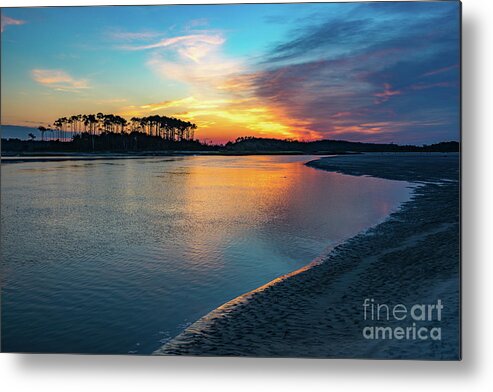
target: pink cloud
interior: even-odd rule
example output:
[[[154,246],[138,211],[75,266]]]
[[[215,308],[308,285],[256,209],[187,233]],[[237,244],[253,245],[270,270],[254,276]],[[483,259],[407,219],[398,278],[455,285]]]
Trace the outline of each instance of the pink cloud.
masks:
[[[449,87],[453,87],[454,85],[453,83],[447,82],[439,82],[437,83],[433,83],[429,84],[421,83],[415,84],[411,86],[411,89],[416,90],[421,90],[438,87],[445,87],[443,88]]]
[[[424,77],[432,76],[434,75],[443,73],[453,69],[458,68],[458,65],[456,64],[454,65],[453,65],[437,69],[426,73],[421,76]]]
[[[115,31],[110,33],[109,34],[109,35],[112,39],[126,41],[144,40],[149,39],[156,38],[159,34],[155,32],[148,31],[138,32],[131,32]]]
[[[346,112],[338,112],[332,115],[331,114],[331,118],[342,118],[351,117],[353,114],[350,112],[344,111]]]
[[[376,93],[373,95],[378,98],[374,101],[375,104],[379,104],[387,101],[393,96],[402,94],[403,93],[399,90],[392,90],[392,86],[388,83],[384,83],[384,89],[382,92]]]

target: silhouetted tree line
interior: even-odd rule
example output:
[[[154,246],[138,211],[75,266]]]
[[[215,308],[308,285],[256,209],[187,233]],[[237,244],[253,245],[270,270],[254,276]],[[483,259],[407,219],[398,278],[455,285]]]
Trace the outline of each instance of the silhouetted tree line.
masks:
[[[83,133],[75,135],[71,143],[63,143],[72,145],[73,151],[139,151],[164,151],[169,150],[175,151],[180,151],[188,150],[193,151],[204,150],[208,147],[197,140],[190,140],[186,139],[176,140],[168,139],[161,136],[150,135],[140,131],[132,131],[129,133],[124,133],[106,132],[100,135],[94,136],[87,133]]]
[[[142,132],[135,131],[130,133],[119,133],[109,132],[98,135],[92,135],[87,132],[83,132],[75,135],[71,141],[65,142],[58,140],[47,140],[43,141],[12,139],[2,139],[2,151],[9,152],[27,152],[31,153],[42,152],[122,152],[165,151],[195,151],[214,150],[216,146],[210,146],[203,144],[197,140],[191,140],[175,141],[163,139],[162,137],[150,136]]]
[[[109,152],[168,151],[214,151],[227,154],[295,153],[302,154],[321,154],[361,152],[457,152],[461,149],[459,143],[455,141],[443,142],[424,146],[354,142],[335,140],[325,140],[306,142],[289,139],[284,140],[268,138],[242,137],[222,145],[211,145],[187,138],[193,136],[186,134],[187,123],[183,124],[181,130],[175,125],[162,125],[154,116],[137,120],[133,118],[134,125],[126,124],[131,128],[118,132],[115,124],[107,124],[107,130],[96,133],[94,127],[88,126],[86,130],[79,131],[74,134],[71,141],[65,142],[59,139],[47,138],[43,141],[38,141],[31,135],[30,140],[10,139],[2,139],[2,151],[15,152]],[[178,134],[183,131],[183,135]]]
[[[194,131],[198,128],[195,124],[185,121],[176,118],[156,115],[152,116],[146,117],[133,117],[131,120],[131,130],[134,131],[138,130],[149,135],[160,137],[166,140],[178,141],[187,140],[194,140]]]
[[[29,142],[18,140],[5,141],[6,146],[2,146],[2,150],[21,151],[72,151],[76,152],[101,151],[131,151],[186,150],[196,150],[205,148],[199,141],[194,140],[196,125],[190,122],[171,117],[155,115],[146,117],[134,117],[128,121],[119,115],[100,113],[94,114],[82,114],[59,118],[51,125],[38,127],[41,137],[41,142],[35,142],[36,136],[31,133]]]
[[[104,114],[100,112],[96,114],[83,114],[73,115],[69,117],[61,117],[54,121],[52,125],[37,127],[41,134],[41,141],[48,141],[57,140],[62,141],[70,141],[74,136],[86,133],[93,136],[100,135],[105,132],[122,133],[128,131],[127,124],[129,122],[120,116],[111,114]]]
[[[47,127],[41,126],[37,129],[41,132],[41,140],[58,140],[65,141],[77,135],[84,133],[91,135],[100,135],[104,133],[130,133],[136,131],[144,133],[150,136],[158,136],[170,141],[194,140],[194,132],[197,127],[195,124],[172,117],[155,115],[146,117],[133,117],[129,122],[121,116],[110,114],[104,114],[100,112],[96,114],[82,114],[59,118]]]
[[[458,152],[460,147],[458,142],[452,141],[420,146],[410,145],[399,145],[392,143],[374,143],[354,142],[338,140],[323,140],[307,142],[299,141],[291,139],[280,139],[249,137],[241,137],[232,142],[228,142],[225,146],[225,150],[233,152],[293,152],[317,154],[357,152]]]

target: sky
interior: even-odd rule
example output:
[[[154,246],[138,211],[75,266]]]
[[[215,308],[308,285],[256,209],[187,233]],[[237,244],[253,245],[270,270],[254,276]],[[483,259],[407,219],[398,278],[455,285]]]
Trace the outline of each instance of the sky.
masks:
[[[331,139],[406,144],[425,144],[460,139],[460,4],[454,1],[435,2],[405,2],[282,4],[17,8],[1,8],[1,124],[36,126],[50,124],[59,117],[100,112],[117,114],[128,119],[135,116],[162,115],[173,116],[198,124],[197,139],[221,143],[243,136],[290,138],[301,140]]]

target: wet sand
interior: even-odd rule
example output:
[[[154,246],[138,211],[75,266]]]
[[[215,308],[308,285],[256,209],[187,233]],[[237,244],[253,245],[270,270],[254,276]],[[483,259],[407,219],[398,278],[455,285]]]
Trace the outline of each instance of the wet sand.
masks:
[[[279,278],[216,309],[193,324],[154,353],[158,355],[289,357],[384,358],[415,359],[443,359],[454,360],[460,358],[460,216],[459,154],[431,153],[388,153],[330,157],[307,163],[313,168],[353,175],[366,175],[389,179],[406,181],[416,184],[412,199],[381,223],[339,245],[324,258],[288,275]],[[441,321],[431,321],[426,326],[441,328],[441,339],[365,339],[362,332],[368,325],[382,325],[396,327],[412,325],[413,320],[398,321],[391,320],[381,324],[372,324],[363,317],[363,300],[373,298],[377,304],[435,304],[439,298],[444,305]]]

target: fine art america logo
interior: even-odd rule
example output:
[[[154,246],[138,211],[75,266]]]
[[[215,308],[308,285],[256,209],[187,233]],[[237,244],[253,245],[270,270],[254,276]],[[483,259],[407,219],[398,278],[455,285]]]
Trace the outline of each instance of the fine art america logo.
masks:
[[[440,299],[434,304],[417,304],[409,305],[399,304],[391,305],[383,303],[378,303],[372,298],[366,298],[363,302],[363,317],[365,322],[365,326],[362,331],[363,337],[369,340],[382,340],[386,339],[407,340],[441,340],[441,327],[437,326],[442,320],[442,311],[444,307]]]

